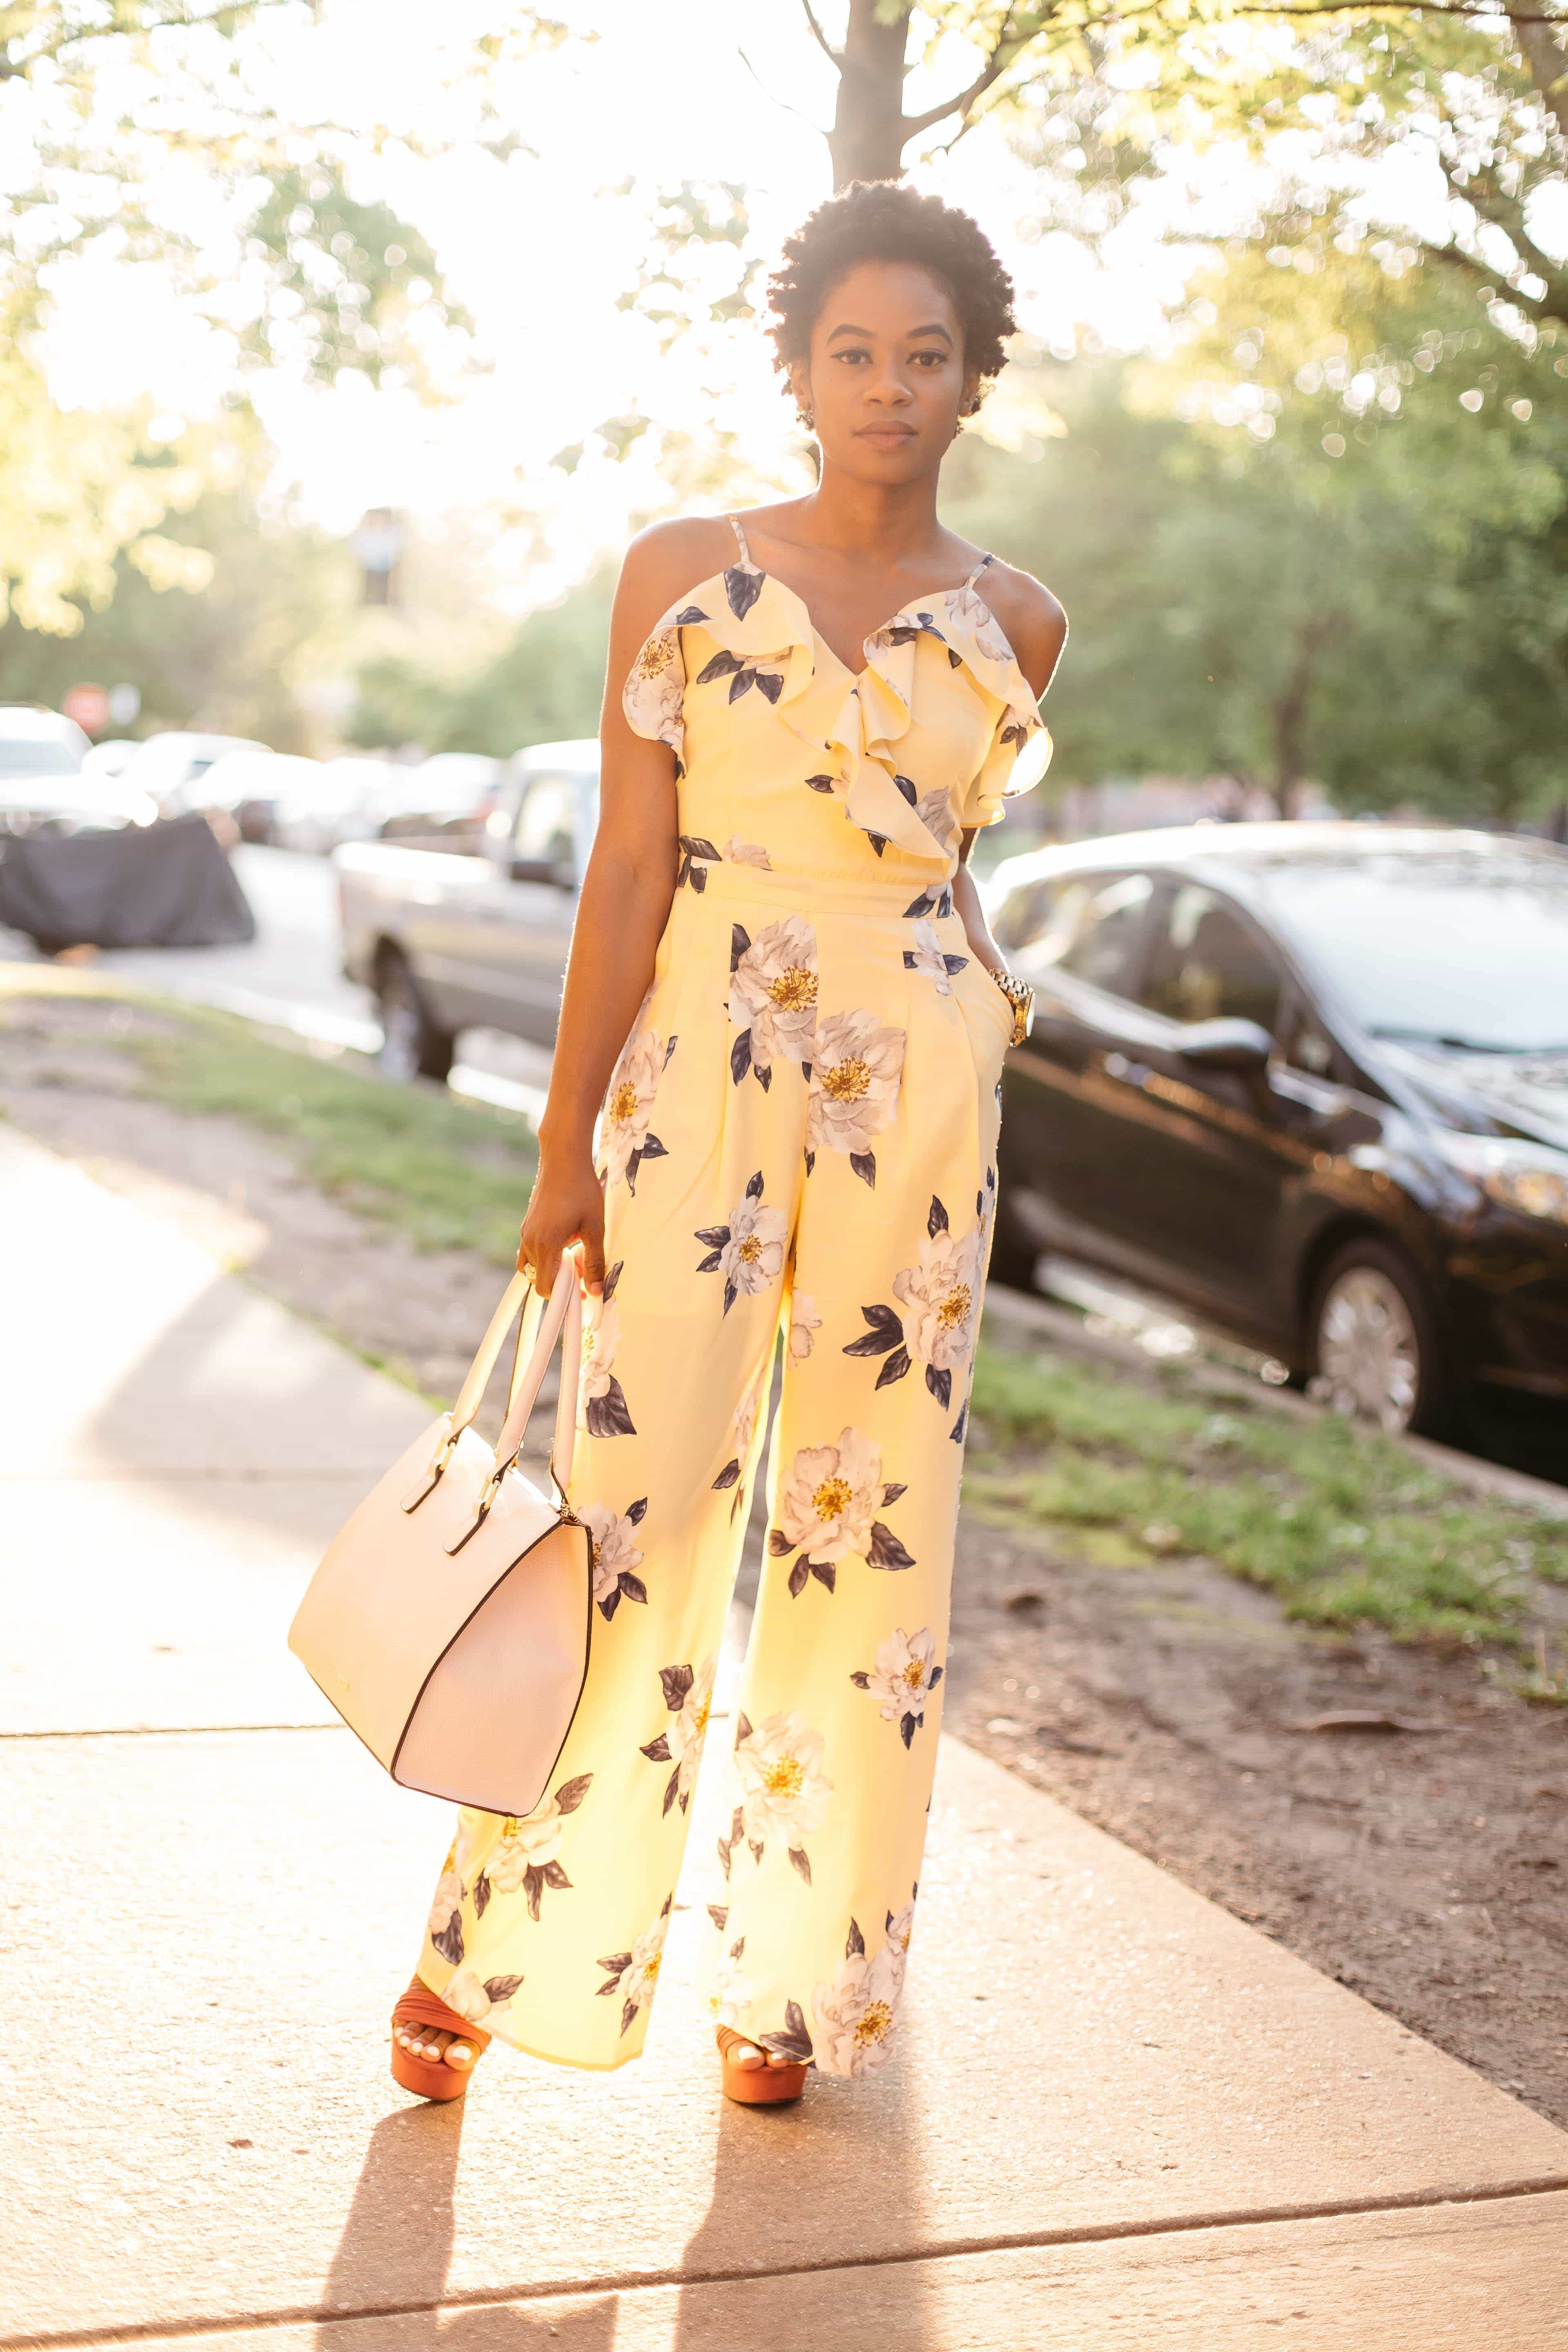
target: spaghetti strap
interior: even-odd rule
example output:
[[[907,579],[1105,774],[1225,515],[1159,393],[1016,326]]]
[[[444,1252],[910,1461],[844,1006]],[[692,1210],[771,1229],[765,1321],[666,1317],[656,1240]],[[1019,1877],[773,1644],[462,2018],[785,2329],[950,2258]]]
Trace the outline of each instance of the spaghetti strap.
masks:
[[[737,515],[731,512],[728,517],[736,539],[742,564],[749,570],[756,570],[742,526]]]
[[[982,573],[995,560],[991,552],[986,552],[963,583],[965,589],[973,589]]]

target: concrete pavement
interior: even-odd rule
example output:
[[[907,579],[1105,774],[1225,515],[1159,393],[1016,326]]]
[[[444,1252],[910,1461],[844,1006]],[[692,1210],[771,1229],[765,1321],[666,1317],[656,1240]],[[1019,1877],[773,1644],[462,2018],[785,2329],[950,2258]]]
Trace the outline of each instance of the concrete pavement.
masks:
[[[383,2017],[407,1970],[447,1811],[395,1789],[329,1714],[281,1645],[289,1612],[322,1542],[424,1413],[418,1402],[242,1286],[173,1225],[0,1129],[0,1210],[8,1244],[0,1350],[5,1666],[0,1675],[0,1839],[8,1912],[0,2000],[43,2028],[0,2107],[0,2176],[7,2183],[0,2346],[218,2340],[242,2352],[503,2352],[538,2341],[630,2352],[793,2352],[854,2336],[896,2352],[1229,2350],[1274,2338],[1336,2352],[1482,2352],[1568,2346],[1568,2137],[1087,1824],[952,1740],[943,1746],[901,2054],[867,2084],[817,2083],[799,2110],[766,2116],[723,2104],[692,1989],[722,1775],[707,1774],[647,2058],[613,2076],[571,2074],[495,2052],[460,2110],[412,2105],[387,2079]]]

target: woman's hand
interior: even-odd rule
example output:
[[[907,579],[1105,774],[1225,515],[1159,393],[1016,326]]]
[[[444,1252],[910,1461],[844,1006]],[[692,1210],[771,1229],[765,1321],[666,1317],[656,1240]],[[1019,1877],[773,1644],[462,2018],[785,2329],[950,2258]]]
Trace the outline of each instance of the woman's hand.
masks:
[[[551,1295],[563,1253],[578,1243],[583,1246],[577,1270],[585,1292],[593,1297],[602,1296],[605,1275],[605,1198],[590,1153],[578,1152],[559,1166],[542,1157],[521,1233],[517,1265],[520,1271],[531,1273],[535,1291],[545,1299]]]

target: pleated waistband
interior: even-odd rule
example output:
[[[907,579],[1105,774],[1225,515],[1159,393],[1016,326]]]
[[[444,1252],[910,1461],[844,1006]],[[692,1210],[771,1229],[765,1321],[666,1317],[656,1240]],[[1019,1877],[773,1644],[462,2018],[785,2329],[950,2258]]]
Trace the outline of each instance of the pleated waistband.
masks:
[[[677,895],[677,906],[689,898],[693,907],[715,906],[736,910],[748,907],[774,915],[791,912],[813,921],[863,917],[893,923],[925,916],[952,913],[951,877],[935,877],[925,887],[909,877],[883,883],[775,869],[738,862],[689,860],[689,873],[683,856],[683,884]]]

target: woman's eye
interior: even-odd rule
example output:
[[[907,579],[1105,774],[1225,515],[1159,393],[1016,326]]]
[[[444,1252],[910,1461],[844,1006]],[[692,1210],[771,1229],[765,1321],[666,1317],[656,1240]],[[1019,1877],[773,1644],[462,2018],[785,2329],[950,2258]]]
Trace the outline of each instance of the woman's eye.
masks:
[[[912,357],[916,364],[924,363],[933,368],[945,364],[946,354],[937,351],[916,352]]]
[[[868,361],[869,353],[864,350],[850,350],[838,351],[833,356],[837,360],[852,363]]]

